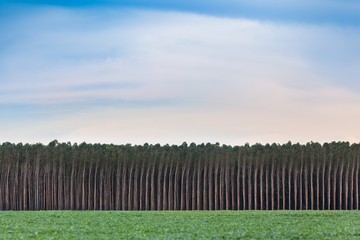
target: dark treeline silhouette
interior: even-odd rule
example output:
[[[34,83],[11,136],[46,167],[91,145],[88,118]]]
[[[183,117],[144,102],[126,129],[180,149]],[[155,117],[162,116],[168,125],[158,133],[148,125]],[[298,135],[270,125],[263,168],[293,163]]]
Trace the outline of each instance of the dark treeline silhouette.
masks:
[[[60,143],[55,140],[47,145],[38,144],[30,145],[3,143],[0,147],[0,210],[249,210],[268,210],[287,209],[306,210],[359,209],[359,189],[360,145],[345,142],[299,144],[286,144],[231,146],[215,144],[183,144],[179,146],[165,146],[145,144],[141,146],[121,145],[80,144]]]

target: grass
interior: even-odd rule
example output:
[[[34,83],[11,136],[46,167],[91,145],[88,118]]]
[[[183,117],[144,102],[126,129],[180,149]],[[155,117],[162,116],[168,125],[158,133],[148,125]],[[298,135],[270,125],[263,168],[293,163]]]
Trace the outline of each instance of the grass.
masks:
[[[58,211],[18,212],[9,211],[0,213],[0,239],[203,239],[314,239],[360,239],[360,211],[182,211],[147,211],[143,212],[135,211],[128,212],[114,211]]]

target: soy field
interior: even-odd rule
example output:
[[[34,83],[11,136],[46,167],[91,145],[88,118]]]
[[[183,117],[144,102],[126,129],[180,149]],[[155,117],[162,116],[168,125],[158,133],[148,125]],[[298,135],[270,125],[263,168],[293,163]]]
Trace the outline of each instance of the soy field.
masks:
[[[288,211],[283,211],[6,211],[0,212],[0,239],[360,239],[360,211]]]

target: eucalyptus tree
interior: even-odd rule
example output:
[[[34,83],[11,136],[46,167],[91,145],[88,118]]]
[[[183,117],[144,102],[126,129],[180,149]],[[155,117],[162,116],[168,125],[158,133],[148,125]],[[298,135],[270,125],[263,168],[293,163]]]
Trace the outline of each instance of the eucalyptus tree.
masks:
[[[15,144],[3,143],[0,147],[0,210],[50,210],[54,209],[123,210],[170,210],[258,209],[359,209],[359,164],[360,148],[358,143],[350,146],[348,142],[327,143],[323,144],[311,143],[304,145],[287,143],[282,145],[276,144],[263,146],[259,144],[234,147],[216,144],[183,144],[179,146],[165,146],[145,144],[141,146],[102,144],[83,144],[60,143],[55,140],[46,145]]]

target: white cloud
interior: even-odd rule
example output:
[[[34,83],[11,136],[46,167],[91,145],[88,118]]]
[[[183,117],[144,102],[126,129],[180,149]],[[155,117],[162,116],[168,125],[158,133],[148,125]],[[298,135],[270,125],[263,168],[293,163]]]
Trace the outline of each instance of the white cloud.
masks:
[[[38,136],[39,141],[49,141],[54,138],[65,141],[78,141],[127,143],[159,142],[180,143],[184,141],[208,142],[207,141],[240,144],[247,142],[325,141],[359,139],[360,135],[353,134],[360,130],[356,121],[360,116],[360,94],[350,86],[354,83],[358,69],[360,51],[356,44],[360,38],[358,29],[341,29],[329,26],[289,25],[241,19],[222,18],[173,12],[127,10],[125,16],[118,17],[112,12],[103,23],[101,17],[85,11],[80,14],[75,10],[47,9],[34,20],[30,17],[20,21],[23,28],[12,30],[17,39],[0,58],[0,62],[6,63],[1,69],[0,104],[33,104],[49,106],[42,109],[44,117],[39,117],[31,128],[24,120],[14,133],[9,127],[0,129],[5,138],[31,141]],[[138,102],[138,106],[117,104],[118,102]],[[340,61],[330,58],[342,53]],[[53,117],[53,105],[60,111]],[[344,85],[342,74],[350,79]],[[102,83],[107,83],[100,90],[95,87]],[[118,83],[133,83],[129,88]],[[334,70],[335,62],[338,69]],[[105,103],[116,101],[109,105]]]

